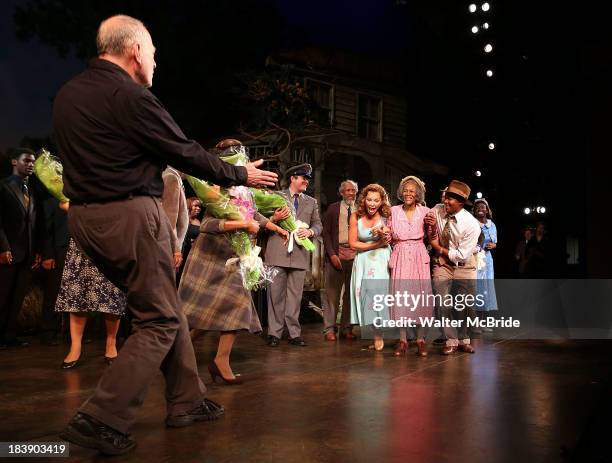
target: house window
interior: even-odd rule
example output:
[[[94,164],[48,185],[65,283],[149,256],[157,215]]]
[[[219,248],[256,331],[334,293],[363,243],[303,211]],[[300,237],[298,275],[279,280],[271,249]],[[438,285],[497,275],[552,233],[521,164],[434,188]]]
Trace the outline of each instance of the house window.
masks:
[[[333,91],[333,86],[323,82],[307,79],[306,84],[308,93],[314,102],[316,102],[320,108],[327,112],[329,124],[333,126],[333,102],[334,98]]]
[[[376,141],[381,141],[381,113],[381,99],[375,97],[359,94],[358,97],[358,136]]]
[[[297,146],[299,147],[294,147],[291,153],[291,162],[294,164],[301,164],[305,163],[314,164],[314,153],[311,147]]]

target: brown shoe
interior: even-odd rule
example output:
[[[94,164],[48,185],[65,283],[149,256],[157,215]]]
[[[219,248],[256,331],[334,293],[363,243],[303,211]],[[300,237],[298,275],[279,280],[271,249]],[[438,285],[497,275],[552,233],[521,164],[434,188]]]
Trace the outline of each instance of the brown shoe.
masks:
[[[324,337],[326,341],[336,341],[336,338],[337,340],[335,333],[332,331],[326,332]]]
[[[416,355],[420,357],[425,357],[428,355],[425,341],[417,341],[417,350]]]
[[[357,339],[357,336],[352,333],[352,331],[349,331],[341,333],[341,338],[348,340],[353,340]]]
[[[457,347],[456,346],[452,346],[446,345],[442,348],[441,354],[444,355],[449,355],[457,351]]]
[[[401,356],[406,354],[407,348],[407,343],[403,341],[399,341],[396,345],[394,351],[394,356]]]
[[[472,344],[463,344],[459,346],[459,349],[463,352],[472,354],[475,353],[475,349],[470,345]]]

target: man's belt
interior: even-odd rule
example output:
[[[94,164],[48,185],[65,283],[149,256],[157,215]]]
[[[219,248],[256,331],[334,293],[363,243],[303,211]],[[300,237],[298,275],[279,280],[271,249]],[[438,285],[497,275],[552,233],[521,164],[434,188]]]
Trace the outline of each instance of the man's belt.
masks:
[[[436,261],[438,265],[445,265],[445,264],[452,267],[462,267],[466,266],[466,262],[461,262],[455,263],[449,259],[445,257],[441,256],[437,256],[436,258],[437,260]]]
[[[70,203],[72,205],[81,205],[85,206],[89,204],[102,204],[119,201],[130,200],[138,196],[153,196],[145,193],[137,192],[133,192],[128,194],[115,197],[107,198],[101,200],[87,201],[71,200]]]
[[[463,267],[467,264],[464,262],[459,262],[455,263],[449,260],[449,264],[454,267]]]

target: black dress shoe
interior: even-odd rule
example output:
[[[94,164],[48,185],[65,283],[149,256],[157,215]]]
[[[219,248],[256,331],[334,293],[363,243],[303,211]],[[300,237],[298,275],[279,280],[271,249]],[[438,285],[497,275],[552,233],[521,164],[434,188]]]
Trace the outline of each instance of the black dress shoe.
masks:
[[[211,421],[216,420],[223,415],[225,410],[223,406],[209,399],[204,399],[200,405],[193,409],[181,415],[168,416],[166,419],[166,425],[169,427],[184,427],[198,421]]]
[[[76,360],[69,362],[62,362],[61,369],[67,370],[65,369],[71,369],[77,367],[79,364],[79,360],[81,359],[76,359]]]
[[[136,445],[135,440],[128,434],[124,434],[87,415],[78,412],[73,418],[65,429],[60,433],[60,437],[65,440],[83,447],[95,449],[106,455],[121,455],[126,453],[133,449]]]
[[[110,366],[117,357],[118,356],[112,357],[104,356],[104,360],[106,364]]]
[[[306,344],[304,340],[300,337],[295,337],[297,338],[291,338],[289,339],[289,343],[295,346],[299,346],[303,347],[307,345]]]
[[[278,347],[280,343],[280,339],[278,337],[274,336],[268,336],[267,344],[271,347]]]

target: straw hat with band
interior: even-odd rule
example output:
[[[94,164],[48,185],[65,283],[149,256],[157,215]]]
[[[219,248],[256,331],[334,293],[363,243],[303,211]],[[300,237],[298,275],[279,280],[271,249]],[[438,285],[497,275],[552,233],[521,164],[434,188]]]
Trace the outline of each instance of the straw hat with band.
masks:
[[[471,192],[471,188],[466,184],[460,181],[456,180],[452,180],[449,184],[446,190],[441,190],[447,195],[451,195],[462,202],[467,206],[472,206],[472,202],[468,199]]]

